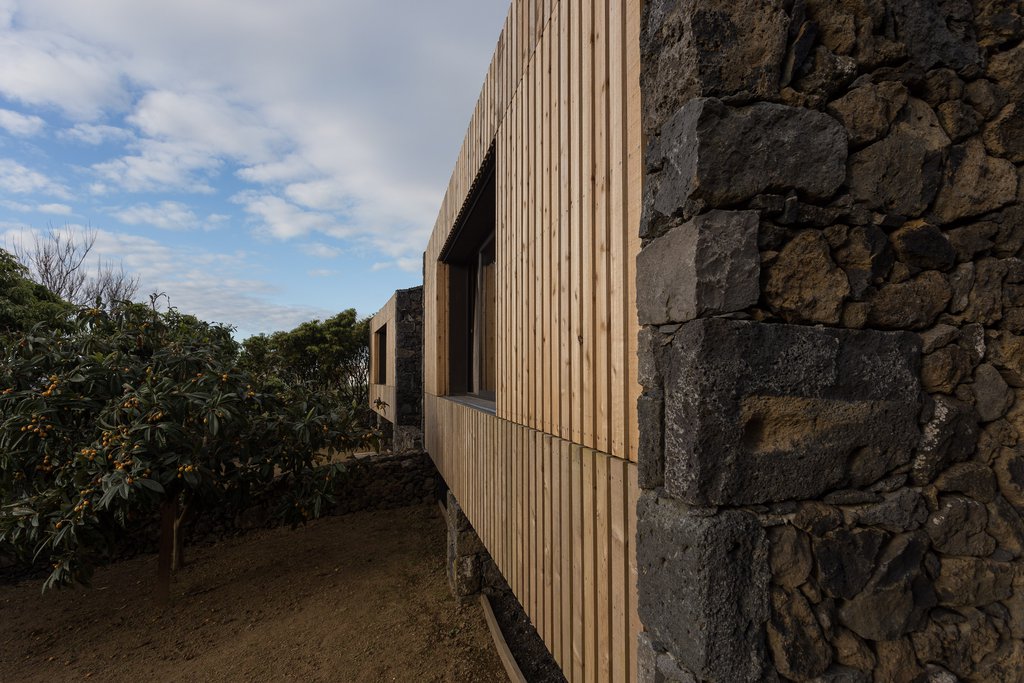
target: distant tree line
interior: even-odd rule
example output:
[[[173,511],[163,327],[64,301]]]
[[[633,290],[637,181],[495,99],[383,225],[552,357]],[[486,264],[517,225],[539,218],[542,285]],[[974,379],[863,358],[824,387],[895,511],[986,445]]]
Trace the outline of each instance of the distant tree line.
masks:
[[[369,348],[369,318],[360,318],[354,309],[349,308],[328,319],[305,322],[290,331],[255,335],[243,341],[239,366],[267,381],[278,381],[284,383],[295,380],[318,382],[342,393],[358,406],[365,406],[368,400]]]

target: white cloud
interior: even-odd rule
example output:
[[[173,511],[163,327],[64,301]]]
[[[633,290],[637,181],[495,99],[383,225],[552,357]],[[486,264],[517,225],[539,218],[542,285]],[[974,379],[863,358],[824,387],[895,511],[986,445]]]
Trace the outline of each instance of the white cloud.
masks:
[[[214,252],[193,248],[175,248],[146,237],[102,230],[96,230],[97,238],[91,257],[122,264],[126,271],[140,275],[140,288],[136,299],[145,300],[150,293],[159,292],[168,294],[171,305],[208,321],[228,322],[238,327],[239,336],[292,328],[306,320],[329,317],[333,312],[314,307],[281,305],[275,301],[276,289],[268,282],[252,277],[253,265],[246,254]],[[8,229],[0,235],[4,244],[11,245],[29,240],[35,231],[0,225]],[[82,230],[83,226],[71,225],[59,230]]]
[[[376,271],[384,270],[392,268],[396,268],[408,272],[421,272],[423,265],[422,258],[397,258],[392,261],[382,262],[376,262],[371,266],[371,270]]]
[[[127,129],[115,126],[100,124],[79,123],[70,128],[60,131],[59,137],[77,141],[91,145],[98,145],[110,141],[127,141],[134,137],[133,133]]]
[[[189,230],[198,227],[200,222],[194,212],[185,204],[173,201],[163,201],[155,205],[145,204],[139,204],[116,211],[112,215],[124,223],[131,225],[147,225],[167,230]]]
[[[271,183],[290,182],[308,178],[317,174],[315,169],[301,156],[292,154],[279,160],[241,168],[237,173],[240,178],[255,183]]]
[[[27,115],[14,111],[6,109],[0,109],[0,127],[12,135],[23,137],[28,137],[38,134],[43,129],[45,122],[39,116],[31,115]]]
[[[321,233],[337,237],[347,236],[349,230],[333,216],[327,213],[304,210],[274,195],[246,192],[235,196],[232,201],[241,204],[246,213],[250,214],[255,221],[259,232],[282,240],[305,236],[314,233]]]
[[[42,213],[57,215],[70,215],[72,212],[72,207],[65,204],[57,203],[48,203],[36,206],[36,210]]]
[[[83,4],[60,0],[24,0],[18,4],[18,29],[9,32],[0,93],[21,101],[60,107],[70,116],[89,119],[101,112],[123,112],[142,138],[128,154],[93,166],[104,184],[132,191],[184,190],[209,191],[219,173],[238,164],[237,177],[264,186],[259,193],[317,213],[342,212],[331,219],[346,228],[340,232],[369,246],[387,244],[390,256],[407,259],[424,247],[506,9],[504,1],[450,0],[442,5],[411,0],[384,3],[368,0],[283,4],[269,0],[179,0],[173,3],[139,3],[135,0],[92,0]],[[286,228],[272,221],[268,232],[284,239],[306,234],[308,228]],[[82,141],[106,139],[102,131],[74,128]],[[322,217],[305,217],[306,225],[324,223]]]
[[[19,212],[27,212],[31,211],[33,207],[31,205],[10,200],[0,200],[0,207]]]
[[[104,50],[50,30],[17,29],[0,32],[0,64],[5,65],[0,71],[0,93],[11,99],[30,105],[58,108],[71,118],[89,120],[100,116],[104,110],[120,108],[126,104],[127,98],[118,70],[110,68],[110,55]],[[20,10],[30,9],[28,5],[21,5]]]
[[[0,29],[9,27],[11,25],[17,5],[16,0],[0,0]]]
[[[0,200],[0,206],[9,210],[24,213],[36,212],[55,215],[70,215],[73,208],[65,204],[57,203],[47,203],[34,205],[8,200]]]
[[[106,181],[131,192],[152,191],[164,191],[176,189],[209,194],[214,191],[209,182],[209,175],[221,166],[221,161],[197,145],[146,139],[132,145],[137,153],[94,165],[93,169]]]
[[[212,155],[232,158],[244,163],[268,162],[274,158],[274,149],[284,144],[281,134],[264,124],[256,114],[244,105],[211,93],[184,93],[165,91],[156,91],[146,94],[138,103],[135,111],[128,119],[145,136],[203,149]]]
[[[226,214],[210,213],[202,222],[201,228],[206,231],[212,231],[220,229],[231,221],[232,217]]]
[[[306,272],[311,277],[318,278],[322,278],[331,277],[337,275],[337,271],[329,269],[313,269]]]
[[[335,258],[341,254],[342,250],[320,242],[308,243],[300,245],[300,248],[305,254],[319,258],[330,259]]]
[[[415,273],[439,206],[507,6],[507,0],[448,0],[444,2],[355,0],[285,3],[274,0],[180,0],[158,3],[129,0],[0,0],[0,100],[18,103],[17,109],[43,116],[62,141],[96,146],[74,151],[74,190],[126,211],[143,205],[152,209],[184,192],[207,193],[202,203],[214,214],[155,219],[178,225],[193,220],[200,229],[250,229],[260,238],[324,244],[343,251],[340,260],[358,255],[367,264]],[[19,168],[0,165],[0,191],[34,206],[47,199],[23,195],[44,191],[56,199],[71,196],[66,187],[26,168],[37,163],[18,158]],[[299,264],[294,289],[308,272]],[[120,195],[124,191],[148,194],[132,200]],[[176,238],[198,242],[203,232]],[[230,198],[237,206],[215,205]]]
[[[30,169],[12,159],[0,159],[0,190],[17,194],[36,193],[41,193],[63,198],[69,196],[68,190],[41,173]]]
[[[346,204],[344,186],[336,180],[328,178],[322,178],[314,181],[289,184],[284,191],[285,195],[295,202],[309,208],[319,210],[336,210],[345,208]]]

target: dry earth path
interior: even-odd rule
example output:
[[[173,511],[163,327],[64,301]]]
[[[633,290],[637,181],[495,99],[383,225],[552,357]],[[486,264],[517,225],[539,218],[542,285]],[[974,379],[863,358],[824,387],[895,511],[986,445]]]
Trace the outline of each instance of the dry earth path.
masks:
[[[140,557],[97,571],[92,588],[40,593],[40,581],[0,587],[0,682],[61,681],[373,681],[493,682],[506,680],[477,603],[459,609],[448,592],[444,570],[445,529],[434,505],[388,511],[359,513],[319,520],[297,530],[281,529],[257,532],[190,552],[191,564],[174,579],[172,607],[162,611],[149,598],[156,558]]]

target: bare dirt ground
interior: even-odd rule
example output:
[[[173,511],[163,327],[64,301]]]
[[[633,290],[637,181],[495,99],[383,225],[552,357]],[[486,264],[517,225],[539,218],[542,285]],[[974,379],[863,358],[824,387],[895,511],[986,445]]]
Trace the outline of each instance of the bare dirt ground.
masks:
[[[323,519],[291,532],[288,528],[257,532],[210,546],[191,549],[189,566],[175,577],[171,608],[157,609],[150,598],[156,557],[144,556],[97,571],[92,588],[40,593],[40,580],[0,587],[0,681],[288,681],[393,681],[496,682],[507,680],[476,602],[459,609],[448,591],[444,570],[445,530],[434,505],[358,514]]]

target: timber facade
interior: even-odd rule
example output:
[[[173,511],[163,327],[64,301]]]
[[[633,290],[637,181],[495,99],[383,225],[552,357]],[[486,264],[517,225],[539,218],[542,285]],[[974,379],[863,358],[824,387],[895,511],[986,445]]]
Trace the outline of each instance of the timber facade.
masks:
[[[493,57],[425,256],[424,436],[427,450],[468,518],[569,680],[605,679],[628,680],[636,669],[637,615],[634,536],[637,489],[637,321],[634,289],[640,203],[639,1],[552,2],[535,0],[513,3]],[[457,355],[465,353],[465,329],[459,330],[458,294],[467,287],[457,259],[450,256],[460,239],[488,239],[472,233],[474,207],[487,203],[488,166],[493,166],[494,306],[495,339],[493,401],[466,399],[466,386],[458,386]]]
[[[449,564],[465,569],[494,560],[569,681],[640,681],[666,683],[1024,681],[1024,173],[1024,9],[1019,2],[706,0],[513,0],[423,260],[423,443],[449,488],[449,526],[460,529]],[[461,598],[480,581],[453,581]]]
[[[370,406],[378,414],[378,420],[390,423],[392,451],[402,452],[422,449],[422,404],[423,313],[422,286],[397,291],[370,320],[370,362],[369,395]]]

